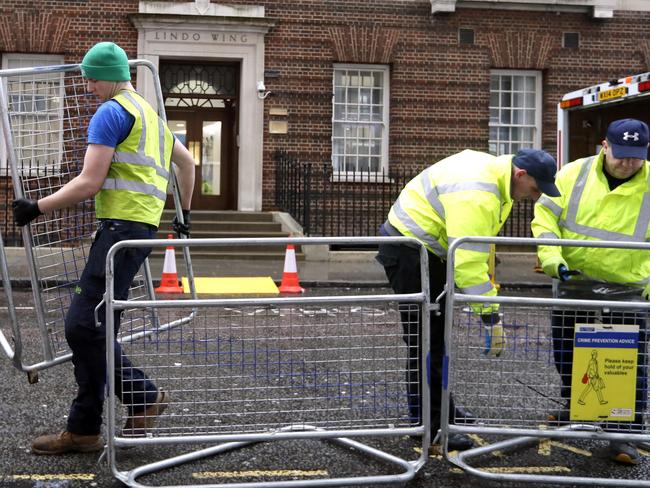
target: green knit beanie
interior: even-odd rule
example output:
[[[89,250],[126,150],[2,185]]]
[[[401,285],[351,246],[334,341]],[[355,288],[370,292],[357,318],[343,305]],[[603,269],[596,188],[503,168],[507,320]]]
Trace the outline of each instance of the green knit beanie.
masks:
[[[114,43],[110,42],[101,42],[96,44],[87,52],[82,61],[81,65],[82,75],[86,78],[105,81],[130,81],[131,79],[127,56],[124,50]]]

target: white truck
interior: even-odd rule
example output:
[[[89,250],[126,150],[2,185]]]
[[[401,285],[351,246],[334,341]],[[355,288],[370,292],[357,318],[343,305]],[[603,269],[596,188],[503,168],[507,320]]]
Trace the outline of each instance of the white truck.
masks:
[[[619,118],[636,118],[650,124],[650,72],[602,83],[565,94],[558,106],[557,129],[557,157],[559,166],[583,157],[595,154],[599,151],[609,123]]]

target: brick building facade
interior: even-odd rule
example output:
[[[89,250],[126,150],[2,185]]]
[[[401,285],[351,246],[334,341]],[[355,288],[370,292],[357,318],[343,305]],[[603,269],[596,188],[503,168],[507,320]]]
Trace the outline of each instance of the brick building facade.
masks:
[[[541,147],[555,154],[557,104],[564,93],[584,86],[650,70],[650,7],[630,11],[601,9],[609,0],[567,0],[563,2],[491,2],[411,0],[261,0],[257,2],[230,0],[227,5],[201,0],[194,2],[165,2],[126,0],[71,0],[64,2],[44,0],[4,0],[0,9],[0,50],[5,68],[29,55],[53,55],[52,62],[77,63],[92,44],[104,40],[116,41],[132,56],[151,60],[171,82],[168,91],[184,76],[191,78],[192,67],[218,66],[204,77],[209,81],[230,79],[230,89],[214,89],[213,98],[221,100],[206,107],[193,102],[168,107],[174,118],[187,122],[199,112],[197,141],[201,143],[200,125],[216,119],[221,123],[219,168],[222,176],[203,184],[209,197],[213,183],[230,190],[226,199],[206,199],[199,206],[244,211],[274,209],[276,181],[274,155],[280,149],[306,162],[333,164],[335,179],[349,180],[349,173],[379,172],[397,168],[410,172],[465,148],[502,153],[526,146]],[[140,81],[137,89],[152,97],[150,83]],[[181,97],[197,96],[190,86]]]

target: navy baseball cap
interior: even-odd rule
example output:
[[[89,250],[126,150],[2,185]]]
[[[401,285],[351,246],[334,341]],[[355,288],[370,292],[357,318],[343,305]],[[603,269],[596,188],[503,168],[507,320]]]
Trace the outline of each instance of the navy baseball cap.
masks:
[[[522,149],[516,153],[512,160],[514,165],[521,169],[526,170],[528,174],[534,178],[540,191],[545,194],[552,197],[560,196],[560,193],[555,184],[555,176],[557,169],[555,158],[545,151],[536,149]]]
[[[616,120],[610,123],[607,130],[606,138],[611,147],[613,156],[618,159],[631,158],[646,160],[648,156],[648,145],[650,138],[650,132],[647,124],[639,120],[630,118]]]

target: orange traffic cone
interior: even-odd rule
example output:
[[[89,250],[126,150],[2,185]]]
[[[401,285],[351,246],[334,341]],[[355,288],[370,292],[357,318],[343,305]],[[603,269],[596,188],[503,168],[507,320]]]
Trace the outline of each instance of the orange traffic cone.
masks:
[[[167,246],[165,253],[162,275],[160,285],[159,287],[155,288],[155,292],[160,293],[183,293],[183,287],[179,286],[179,282],[177,273],[174,248],[173,246]],[[173,235],[168,233],[168,239],[173,239]]]
[[[306,290],[300,286],[299,281],[296,262],[295,249],[293,244],[287,244],[282,281],[279,290],[282,293],[302,293]]]

